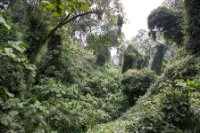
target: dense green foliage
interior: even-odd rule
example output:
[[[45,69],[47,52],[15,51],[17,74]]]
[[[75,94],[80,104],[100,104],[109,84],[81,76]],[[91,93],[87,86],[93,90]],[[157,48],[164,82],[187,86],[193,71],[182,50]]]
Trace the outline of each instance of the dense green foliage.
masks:
[[[126,72],[121,82],[121,86],[123,93],[127,96],[129,104],[131,105],[135,105],[134,104],[139,97],[144,95],[147,91],[147,90],[150,86],[155,80],[156,77],[154,73],[151,71],[147,69],[143,69],[141,70],[130,70]]]
[[[16,33],[11,30],[11,26],[6,23],[9,23],[8,20],[5,20],[4,16],[0,14],[0,27],[1,31],[0,29],[0,35],[1,39],[0,42],[1,44],[5,44],[6,42],[10,40],[11,41],[16,39]]]
[[[154,39],[155,39],[157,33],[155,32],[159,32],[163,34],[164,38],[168,40],[172,40],[174,42],[178,45],[181,46],[183,42],[183,28],[182,30],[183,17],[181,12],[174,11],[166,8],[164,7],[160,7],[151,12],[151,13],[148,17],[148,28],[150,29],[150,33],[153,35]]]
[[[141,60],[142,62],[142,56],[137,50],[134,45],[129,45],[124,53],[124,60],[122,68],[122,73],[125,73],[127,70],[137,68],[138,66],[138,62],[139,64]]]
[[[94,133],[99,132],[113,132],[117,131],[122,132],[135,132],[133,133],[139,132],[146,133],[151,132],[155,133],[162,132],[175,132],[179,133],[187,132],[185,133],[194,132],[199,132],[199,114],[197,110],[199,109],[199,87],[200,83],[199,78],[200,70],[197,75],[193,75],[193,78],[187,81],[181,80],[171,80],[170,77],[164,76],[162,80],[163,81],[155,82],[143,97],[139,98],[133,107],[131,108],[119,118],[115,121],[111,122],[107,124],[102,124],[99,126],[97,126],[88,132]],[[190,58],[191,59],[197,61],[200,59]],[[160,91],[155,92],[159,87]],[[173,72],[178,73],[178,70]],[[157,83],[159,85],[156,87]]]
[[[26,47],[25,43],[19,42],[9,42],[6,46],[1,45],[0,54],[1,58],[0,73],[0,100],[0,128],[2,132],[27,132],[40,130],[41,128],[45,127],[45,122],[42,114],[47,113],[42,109],[46,107],[40,106],[40,102],[36,100],[33,96],[29,96],[30,92],[28,93],[28,86],[29,80],[33,78],[26,75],[34,76],[35,68],[29,64],[27,59],[24,54]]]
[[[188,56],[184,58],[177,61],[175,61],[166,68],[164,74],[166,78],[174,80],[179,79],[185,79],[183,80],[191,79],[196,76],[199,72],[199,58],[196,58],[196,59],[190,56]]]
[[[94,54],[96,55],[96,63],[102,65],[103,65],[107,62],[108,62],[110,55],[110,53],[109,48],[110,48],[118,44],[119,43],[118,40],[118,36],[117,31],[113,30],[111,31],[105,31],[107,32],[103,35],[92,35],[88,36],[87,40],[88,46],[86,46],[90,49],[94,50]]]
[[[27,56],[33,64],[35,58],[34,57],[37,53],[42,48],[42,44],[44,43],[47,36],[48,31],[48,27],[47,23],[44,19],[44,16],[41,20],[41,16],[39,16],[39,13],[37,14],[28,13],[26,17],[27,17],[27,25],[26,30],[24,36],[25,43],[29,44],[28,45],[28,47],[26,51]]]
[[[165,45],[164,44],[160,44],[156,46],[156,52],[154,56],[151,68],[154,72],[155,71],[156,74],[160,75],[162,72],[163,61],[165,52]]]
[[[136,36],[130,41],[124,41],[122,29],[124,16],[121,3],[117,0],[95,0],[91,1],[87,0],[72,0],[66,1],[62,0],[30,1],[18,0],[16,1],[10,1],[8,8],[0,11],[0,133],[131,133],[161,133],[165,132],[174,133],[200,133],[200,65],[198,33],[200,28],[199,21],[199,8],[200,3],[196,0],[185,0],[185,33],[182,29],[183,1],[179,0],[166,0],[164,4],[166,8],[161,7],[153,11],[149,17],[149,27],[153,36],[156,30],[165,36],[157,34],[158,40],[152,40],[147,35],[148,31],[140,30]],[[123,59],[123,66],[114,64],[111,60],[112,47],[117,48],[118,56]],[[184,47],[170,49],[169,40],[173,43],[187,47],[187,52],[183,51]],[[183,34],[186,41],[183,45]],[[152,64],[151,70],[145,67],[149,67]],[[162,40],[163,44],[158,43]]]

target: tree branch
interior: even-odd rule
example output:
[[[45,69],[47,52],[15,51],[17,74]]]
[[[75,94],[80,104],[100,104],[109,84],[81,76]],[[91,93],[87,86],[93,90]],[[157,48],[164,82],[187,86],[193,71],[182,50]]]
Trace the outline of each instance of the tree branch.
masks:
[[[101,11],[89,11],[84,13],[83,13],[76,15],[75,15],[70,18],[71,14],[70,14],[62,21],[50,31],[47,37],[47,39],[57,30],[63,26],[76,19],[80,17],[87,16],[85,15],[92,14],[96,14],[100,12]]]
[[[89,14],[96,14],[100,12],[101,11],[91,11],[87,12],[80,14],[74,16],[67,20],[63,23],[64,25],[74,20],[79,17],[85,16]]]
[[[69,18],[71,14],[68,14],[64,20],[65,21]]]

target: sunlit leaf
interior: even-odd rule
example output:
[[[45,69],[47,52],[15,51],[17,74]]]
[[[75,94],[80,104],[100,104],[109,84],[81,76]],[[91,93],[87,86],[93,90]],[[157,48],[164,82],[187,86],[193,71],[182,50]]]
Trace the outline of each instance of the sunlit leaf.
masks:
[[[81,3],[81,8],[83,11],[87,11],[89,6],[89,4],[87,3],[83,3],[82,5]]]
[[[198,87],[200,85],[196,82],[192,81],[188,81],[187,84],[189,86]]]
[[[25,44],[19,41],[16,42],[8,41],[8,43],[11,47],[15,49],[21,53],[22,53],[26,50],[25,45]]]
[[[52,15],[56,17],[60,15],[59,14],[57,11],[54,11],[53,10]]]
[[[7,95],[12,98],[14,97],[14,94],[7,92],[6,93]]]
[[[7,24],[4,18],[2,17],[0,17],[0,24],[3,24],[8,30],[11,29],[11,26]]]
[[[177,82],[176,86],[184,87],[188,84],[185,83],[179,82]]]

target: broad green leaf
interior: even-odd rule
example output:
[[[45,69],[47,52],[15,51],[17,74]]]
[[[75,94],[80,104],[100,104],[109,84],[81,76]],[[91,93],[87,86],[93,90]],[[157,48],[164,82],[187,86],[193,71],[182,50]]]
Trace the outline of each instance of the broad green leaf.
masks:
[[[18,108],[19,104],[20,104],[20,100],[17,98],[11,98],[7,101],[6,102],[3,106],[3,109]]]
[[[199,84],[193,81],[188,81],[187,84],[189,86],[198,87],[199,85]]]
[[[55,9],[55,6],[48,1],[43,1],[41,2],[40,11],[45,11],[47,9],[51,10],[50,11]]]
[[[56,17],[60,15],[59,14],[57,11],[54,11],[53,10],[52,15]]]
[[[11,110],[10,112],[9,110],[9,115],[12,117],[14,117],[19,114],[19,112],[15,110]]]
[[[0,120],[1,124],[6,125],[4,126],[8,126],[12,121],[11,115],[10,117],[8,114],[2,113],[4,114],[0,114]]]
[[[13,49],[11,48],[5,48],[5,53],[9,55],[12,54],[13,54]]]

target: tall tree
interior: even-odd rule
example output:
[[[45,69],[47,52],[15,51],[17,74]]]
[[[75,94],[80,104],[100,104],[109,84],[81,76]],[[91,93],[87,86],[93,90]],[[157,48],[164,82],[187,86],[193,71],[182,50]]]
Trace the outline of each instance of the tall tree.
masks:
[[[183,18],[182,13],[174,11],[171,10],[164,7],[159,7],[151,12],[151,13],[148,17],[148,27],[150,30],[151,36],[152,34],[155,40],[156,34],[156,33],[160,33],[163,34],[163,35],[166,40],[170,40],[174,42],[179,46],[182,46],[183,40],[183,28],[182,30]]]
[[[122,68],[122,73],[124,73],[128,70],[130,69],[134,69],[134,68],[136,69],[138,65],[138,61],[141,59],[141,55],[138,51],[133,44],[130,44],[127,48],[124,53],[124,60]]]
[[[139,30],[137,34],[133,39],[134,42],[136,47],[140,53],[141,52],[144,56],[144,58],[142,62],[141,61],[141,65],[142,69],[143,67],[147,67],[149,63],[149,61],[152,55],[153,49],[153,48],[155,45],[156,44],[155,41],[151,40],[153,39],[149,37],[148,32],[148,31],[142,29],[140,30]]]
[[[91,34],[91,35],[87,37],[87,44],[89,45],[86,47],[93,50],[96,57],[96,63],[99,64],[104,65],[107,60],[108,62],[108,60],[110,56],[110,48],[115,46],[119,44],[118,39],[119,36],[118,35],[117,29],[113,29],[113,30],[104,31],[103,33],[99,35]]]
[[[185,13],[186,11],[185,18],[186,25],[185,29],[186,33],[185,40],[186,50],[191,54],[200,55],[200,23],[200,5],[200,1],[198,0],[185,0]]]
[[[71,0],[67,1],[63,0],[48,0],[44,1],[36,0],[28,1],[24,0],[24,4],[28,5],[27,6],[27,12],[28,16],[33,16],[31,15],[39,12],[39,16],[41,16],[47,20],[50,20],[50,26],[48,31],[44,37],[43,37],[39,47],[37,48],[40,48],[44,46],[54,34],[57,30],[70,23],[75,22],[79,22],[83,18],[87,19],[88,18],[95,18],[96,15],[98,17],[96,18],[101,18],[105,16],[106,15],[108,19],[110,15],[111,16],[118,16],[116,15],[123,11],[120,4],[120,0],[108,0],[110,1],[104,0],[101,1],[97,0],[91,0],[93,1],[85,0]],[[33,59],[33,60],[34,65],[37,61],[36,60],[40,51],[40,49],[36,49],[37,53],[34,55],[35,59]]]
[[[151,70],[156,71],[154,72],[158,75],[160,75],[162,71],[163,62],[165,51],[165,45],[164,44],[160,44],[156,46],[156,52],[154,56],[151,68]]]

